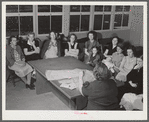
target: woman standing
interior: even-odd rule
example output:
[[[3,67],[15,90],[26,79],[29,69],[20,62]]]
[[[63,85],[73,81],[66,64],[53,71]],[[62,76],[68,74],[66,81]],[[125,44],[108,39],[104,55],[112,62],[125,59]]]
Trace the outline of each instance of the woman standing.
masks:
[[[136,60],[135,53],[135,47],[133,46],[131,46],[127,48],[127,56],[124,57],[121,63],[119,68],[120,72],[116,75],[116,80],[124,82],[128,81],[127,80],[127,74],[133,69],[136,64],[137,58]]]
[[[101,46],[97,40],[96,39],[96,38],[97,35],[95,31],[91,31],[89,32],[88,32],[87,36],[89,40],[86,42],[85,43],[85,54],[84,63],[85,63],[89,62],[89,58],[92,52],[92,49],[95,45],[98,49],[100,45]]]
[[[106,66],[106,65],[100,62],[101,63],[96,64],[96,65],[93,71],[93,74],[96,80],[95,80],[92,82],[83,81],[83,75],[84,75],[83,71],[79,73],[79,90],[82,95],[88,97],[87,111],[88,110],[114,110],[118,108],[119,107],[118,102],[117,96],[118,92],[116,84],[111,78],[110,80],[111,74],[111,73]]]
[[[79,49],[78,44],[76,41],[77,41],[77,36],[74,34],[70,34],[68,38],[69,41],[65,50],[65,56],[71,56],[77,58],[78,58]]]
[[[25,83],[26,84],[26,88],[28,88],[32,90],[34,89],[33,83],[32,85],[31,82],[31,73],[33,70],[30,65],[29,65],[25,62],[25,58],[21,49],[20,46],[17,45],[17,38],[15,36],[11,36],[6,49],[6,56],[8,64],[8,68],[16,72],[14,73],[21,78]]]
[[[59,44],[56,39],[56,33],[53,31],[51,31],[49,35],[49,39],[44,41],[46,42],[44,43],[41,51],[41,58],[46,59],[51,58],[55,58],[59,56],[60,56]]]
[[[106,50],[105,49],[104,55],[106,58],[109,57],[111,57],[112,54],[117,51],[117,45],[119,41],[117,36],[116,36],[112,38],[112,44],[110,44]]]

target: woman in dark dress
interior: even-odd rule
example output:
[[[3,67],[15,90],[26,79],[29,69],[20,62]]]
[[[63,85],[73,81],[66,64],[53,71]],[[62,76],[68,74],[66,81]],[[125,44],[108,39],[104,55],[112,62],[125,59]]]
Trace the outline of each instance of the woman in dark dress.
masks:
[[[118,96],[120,101],[121,97],[126,93],[130,93],[128,92],[138,94],[143,94],[143,55],[139,57],[137,59],[137,64],[127,76],[127,81],[124,86],[118,88],[119,92]]]
[[[24,42],[23,49],[25,55],[26,61],[30,61],[40,59],[40,55],[38,54],[40,54],[39,41],[35,39],[35,34],[33,33],[29,33],[28,36],[28,40]]]
[[[116,84],[114,80],[110,79],[111,75],[111,73],[106,66],[106,65],[100,62],[101,63],[96,64],[96,65],[93,71],[93,74],[96,79],[96,80],[92,81],[94,82],[83,81],[83,77],[84,73],[82,72],[79,73],[79,90],[82,95],[88,97],[87,111],[88,110],[114,110],[118,108],[119,107],[118,102],[117,95],[118,93]]]
[[[106,58],[109,57],[111,57],[113,53],[117,51],[117,45],[119,41],[119,38],[116,36],[112,38],[112,44],[110,44],[106,50],[105,49],[104,55]]]

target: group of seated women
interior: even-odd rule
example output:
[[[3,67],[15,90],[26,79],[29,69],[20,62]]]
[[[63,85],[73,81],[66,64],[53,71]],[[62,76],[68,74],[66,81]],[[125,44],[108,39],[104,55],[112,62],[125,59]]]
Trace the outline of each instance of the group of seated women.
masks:
[[[88,39],[85,43],[84,56],[84,63],[93,67],[93,74],[96,80],[92,82],[87,81],[83,81],[83,72],[80,72],[79,85],[79,90],[83,96],[88,97],[88,101],[87,109],[97,109],[101,110],[106,109],[110,110],[117,109],[118,105],[118,98],[120,99],[124,93],[131,92],[138,94],[143,94],[143,54],[139,57],[135,57],[135,46],[129,45],[126,49],[124,42],[119,42],[119,37],[113,37],[110,45],[106,49],[104,53],[101,52],[100,49],[101,44],[96,39],[96,31],[90,31],[87,35]],[[32,67],[28,65],[27,61],[41,59],[56,58],[61,56],[61,51],[59,47],[60,45],[57,40],[57,36],[55,32],[51,31],[48,39],[44,41],[42,48],[40,50],[39,42],[35,38],[35,33],[29,33],[27,37],[28,37],[24,44],[23,49],[20,48],[17,44],[17,39],[15,36],[11,36],[9,42],[7,46],[7,56],[6,54],[9,69],[14,70],[17,75],[22,78],[26,85],[26,88],[34,89],[36,87],[31,82],[31,74],[33,71]],[[79,45],[77,41],[77,37],[75,34],[71,34],[68,36],[68,40],[66,48],[64,49],[65,55],[63,56],[71,56],[78,59],[79,49]],[[124,86],[117,88],[116,81],[125,82]],[[127,53],[126,55],[124,54],[125,50]],[[114,77],[114,81],[113,78],[111,78]]]

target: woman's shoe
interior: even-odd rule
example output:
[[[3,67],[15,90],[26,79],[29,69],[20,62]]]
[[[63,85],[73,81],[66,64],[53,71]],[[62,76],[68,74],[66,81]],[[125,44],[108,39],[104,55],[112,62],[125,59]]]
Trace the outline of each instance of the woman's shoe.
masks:
[[[31,85],[27,84],[26,83],[26,88],[30,88],[28,89],[33,90],[36,88]]]

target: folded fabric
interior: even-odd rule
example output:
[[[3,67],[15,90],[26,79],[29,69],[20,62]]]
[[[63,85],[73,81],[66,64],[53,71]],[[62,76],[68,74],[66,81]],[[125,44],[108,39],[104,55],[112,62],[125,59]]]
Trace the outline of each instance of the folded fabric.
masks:
[[[131,110],[136,109],[143,110],[143,106],[142,99],[143,98],[142,95],[137,95],[133,93],[125,93],[122,98],[120,104],[122,106],[127,110]]]
[[[45,74],[48,81],[49,80],[57,80],[69,78],[79,77],[79,72],[83,70],[81,69],[75,69],[73,70],[46,70]]]
[[[83,81],[84,79],[84,81],[88,81],[91,82],[95,80],[93,73],[93,71],[91,71],[83,69],[77,69],[77,68],[73,70],[46,70],[45,74],[48,81],[49,80],[58,80],[70,78],[74,78],[79,77],[79,72],[84,71]]]

